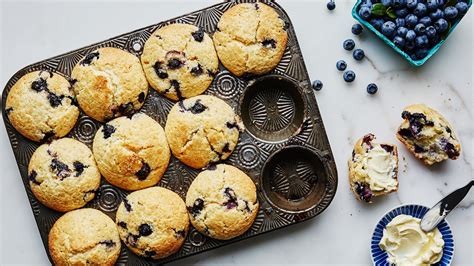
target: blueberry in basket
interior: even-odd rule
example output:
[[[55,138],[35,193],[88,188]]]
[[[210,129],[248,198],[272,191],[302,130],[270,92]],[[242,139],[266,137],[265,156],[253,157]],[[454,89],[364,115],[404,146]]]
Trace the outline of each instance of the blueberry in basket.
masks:
[[[438,49],[439,43],[446,39],[450,31],[462,18],[467,12],[471,4],[471,0],[362,0],[354,9],[354,17],[367,26],[372,25],[371,31],[377,30],[386,42],[391,42],[393,47],[397,47],[401,50],[395,49],[400,53],[414,61],[425,59],[422,63],[411,62],[419,66],[426,61],[425,57],[430,56]]]

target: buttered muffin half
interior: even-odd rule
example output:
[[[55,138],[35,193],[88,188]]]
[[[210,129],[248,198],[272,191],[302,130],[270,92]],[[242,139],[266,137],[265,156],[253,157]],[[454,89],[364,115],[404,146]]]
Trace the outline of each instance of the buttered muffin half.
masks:
[[[367,134],[356,142],[352,155],[352,157],[349,161],[349,180],[351,189],[359,200],[371,203],[374,197],[384,195],[398,190],[398,154],[396,145],[388,144],[384,144],[376,142],[376,137],[372,134]]]

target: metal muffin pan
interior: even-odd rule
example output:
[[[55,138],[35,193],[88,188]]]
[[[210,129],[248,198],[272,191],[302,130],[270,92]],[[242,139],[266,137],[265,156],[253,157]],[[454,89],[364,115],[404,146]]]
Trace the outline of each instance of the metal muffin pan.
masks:
[[[205,94],[215,95],[230,104],[242,119],[246,129],[240,136],[239,143],[232,154],[224,163],[234,165],[248,174],[256,183],[260,209],[253,225],[244,235],[225,241],[208,238],[191,227],[183,247],[175,254],[162,260],[152,260],[139,257],[123,245],[117,264],[141,265],[165,263],[298,223],[316,216],[328,207],[336,193],[337,183],[336,166],[304,62],[291,21],[283,9],[272,0],[260,1],[274,7],[286,24],[289,37],[287,46],[281,62],[271,73],[257,77],[235,77],[220,64],[220,71]],[[46,207],[37,201],[30,189],[27,173],[28,163],[34,151],[41,144],[32,142],[21,135],[13,128],[5,111],[6,98],[13,84],[26,73],[38,70],[55,71],[69,77],[73,67],[83,56],[100,47],[117,47],[140,57],[145,42],[157,28],[173,23],[186,23],[202,27],[208,34],[212,35],[222,14],[236,3],[257,1],[228,1],[163,22],[128,33],[27,66],[16,73],[6,84],[2,98],[2,112],[7,132],[43,243],[48,254],[48,234],[53,224],[62,214]],[[200,171],[187,167],[172,156],[168,168],[158,185],[173,190],[184,198],[192,181]],[[129,192],[110,185],[103,179],[96,198],[84,206],[101,210],[115,220],[115,213],[122,200]],[[150,87],[148,96],[140,112],[144,112],[164,126],[168,113],[175,102],[160,95]],[[78,140],[91,147],[94,135],[101,124],[82,113],[74,128],[67,136]]]

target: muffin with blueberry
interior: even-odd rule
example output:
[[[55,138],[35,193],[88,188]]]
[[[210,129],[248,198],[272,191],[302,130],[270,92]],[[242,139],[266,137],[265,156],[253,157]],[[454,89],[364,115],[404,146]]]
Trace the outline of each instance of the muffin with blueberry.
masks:
[[[415,156],[426,164],[431,165],[449,159],[456,160],[460,155],[461,149],[461,145],[452,126],[442,115],[435,110],[423,104],[415,104],[405,108],[402,114],[403,121],[398,130],[396,136]]]
[[[76,140],[69,138],[65,138],[53,141],[49,144],[43,144],[34,152],[29,163],[28,170],[29,183],[32,191],[36,198],[44,205],[54,210],[64,212],[83,207],[85,205],[94,198],[97,190],[100,184],[101,177],[91,151],[86,145]]]
[[[153,187],[130,193],[123,201],[118,208],[116,216],[116,222],[120,237],[130,250],[136,254],[148,258],[159,259],[167,257],[179,251],[186,237],[189,227],[189,219],[187,213],[185,204],[179,195],[167,189],[160,187]]]
[[[94,138],[93,147],[93,151],[100,171],[107,181],[114,185],[127,190],[134,190],[141,189],[152,186],[158,183],[166,170],[170,159],[170,153],[168,143],[163,129],[155,120],[143,113],[137,113],[129,118],[127,117],[119,117],[103,125],[97,132]]]
[[[69,212],[60,217],[55,223],[49,233],[48,240],[49,251],[54,264],[57,265],[114,265],[120,254],[121,244],[117,228],[112,219],[100,211],[94,209],[86,208]]]
[[[398,157],[397,146],[392,144],[380,143],[376,141],[376,137],[372,134],[367,134],[355,143],[352,156],[348,163],[349,169],[349,176],[350,188],[359,200],[371,203],[373,198],[378,196],[385,195],[398,190]]]
[[[165,131],[172,153],[176,157],[182,162],[187,165],[194,168],[202,168],[209,164],[224,160],[230,156],[237,144],[239,136],[239,132],[243,127],[242,123],[231,107],[224,101],[216,97],[207,95],[203,95],[190,98],[175,104],[168,115]]]
[[[165,26],[155,31],[145,43],[143,53],[141,57],[141,62],[147,78],[151,86],[156,90],[165,96],[173,100],[179,100],[201,94],[208,88],[218,70],[218,59],[212,40],[204,30],[193,25],[176,23]]]
[[[268,72],[275,68],[280,61],[285,50],[288,38],[285,23],[279,16],[277,12],[271,7],[260,2],[258,3],[246,3],[238,4],[232,7],[223,14],[217,26],[217,31],[214,33],[213,38],[218,56],[223,65],[235,75],[239,76],[248,75],[260,75]]]
[[[14,84],[8,94],[5,107],[5,112],[14,128],[21,134],[27,138],[34,141],[45,141],[66,136],[74,126],[79,116],[79,110],[75,103],[74,95],[71,89],[71,85],[67,79],[58,73],[46,71],[36,71],[24,75]]]
[[[86,55],[72,70],[73,86],[78,102],[82,110],[89,116],[101,122],[123,115],[130,115],[142,107],[148,92],[148,85],[139,60],[136,56],[120,49],[109,47],[105,48],[100,48]]]
[[[243,234],[250,228],[258,212],[259,206],[257,199],[255,184],[250,177],[236,167],[224,164],[217,164],[198,174],[192,183],[186,195],[186,203],[192,225],[200,232],[210,237],[222,240],[230,239]]]

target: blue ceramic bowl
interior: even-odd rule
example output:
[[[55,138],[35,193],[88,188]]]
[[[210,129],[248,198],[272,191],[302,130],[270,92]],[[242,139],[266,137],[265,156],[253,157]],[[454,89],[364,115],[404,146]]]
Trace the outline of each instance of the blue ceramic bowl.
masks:
[[[453,23],[445,39],[442,40],[429,51],[428,55],[424,58],[420,60],[414,60],[406,53],[399,48],[390,40],[384,35],[376,29],[367,21],[366,21],[359,16],[358,12],[359,6],[367,0],[358,0],[354,6],[352,10],[352,16],[360,23],[366,28],[371,30],[374,33],[388,45],[398,53],[404,57],[409,63],[415,66],[419,66],[423,65],[426,61],[434,55],[444,43],[462,19],[462,18]],[[468,7],[469,5],[469,10],[472,4],[472,0],[469,0]]]
[[[377,266],[387,266],[391,265],[387,262],[388,254],[383,250],[379,248],[379,243],[383,235],[383,231],[388,223],[395,217],[401,214],[410,215],[417,218],[422,218],[429,208],[419,205],[403,205],[392,210],[383,216],[381,220],[377,224],[373,233],[371,243],[371,252],[373,264]],[[454,253],[454,241],[452,232],[449,225],[445,219],[437,227],[439,230],[445,243],[442,257],[439,263],[435,264],[441,266],[449,266],[452,261]]]

